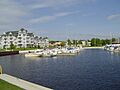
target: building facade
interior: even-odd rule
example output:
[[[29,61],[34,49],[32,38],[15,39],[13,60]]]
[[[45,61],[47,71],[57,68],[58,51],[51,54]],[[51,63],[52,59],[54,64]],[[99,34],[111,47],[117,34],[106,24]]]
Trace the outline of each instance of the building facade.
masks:
[[[6,32],[2,35],[0,37],[0,48],[5,49],[5,48],[9,48],[12,46],[10,45],[14,45],[17,47],[15,48],[20,48],[35,47],[37,46],[42,47],[48,47],[49,46],[49,42],[48,38],[44,38],[37,36],[36,36],[32,33],[30,33],[26,30],[22,28],[23,29],[21,29],[17,31],[12,31]]]

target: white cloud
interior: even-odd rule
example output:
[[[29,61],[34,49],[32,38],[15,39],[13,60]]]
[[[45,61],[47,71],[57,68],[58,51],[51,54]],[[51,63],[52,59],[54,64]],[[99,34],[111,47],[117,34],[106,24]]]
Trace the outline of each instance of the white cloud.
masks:
[[[78,12],[63,12],[55,14],[50,16],[51,15],[42,16],[44,17],[36,18],[35,19],[32,17],[36,17],[38,14],[37,15],[31,12],[35,11],[33,10],[36,9],[41,10],[38,8],[44,8],[48,7],[49,10],[50,7],[54,7],[54,8],[74,5],[77,4],[84,2],[92,2],[95,0],[29,0],[31,1],[27,0],[0,0],[0,13],[1,11],[0,16],[0,31],[4,31],[5,30],[7,31],[12,29],[13,30],[17,28],[18,27],[20,27],[28,25],[32,23],[42,23],[47,22],[53,20],[57,19],[56,18],[65,16],[76,13]]]
[[[58,7],[65,7],[77,4],[83,3],[86,2],[84,3],[89,2],[94,2],[97,0],[37,0],[35,4],[34,2],[30,7],[34,9],[41,8],[53,7],[57,8]]]
[[[5,31],[3,30],[7,31],[13,29],[13,30],[17,28],[15,27],[18,27],[24,23],[24,20],[22,20],[22,16],[23,17],[28,14],[28,11],[21,5],[13,0],[0,0],[0,13],[1,11],[0,16],[0,31]]]
[[[116,20],[120,19],[120,14],[113,14],[115,15],[111,15],[106,18],[109,20],[113,20],[118,19]]]
[[[32,19],[31,18],[30,23],[34,24],[35,23],[44,23],[55,19],[57,17],[53,16],[43,16],[43,17]]]
[[[94,16],[96,14],[94,13],[85,13],[87,14],[83,14],[81,15],[86,17],[87,16]]]
[[[77,11],[73,12],[65,12],[57,13],[51,16],[45,16],[38,18],[34,18],[29,21],[29,22],[33,24],[38,23],[42,23],[49,22],[49,21],[57,19],[57,18],[66,16],[77,13],[79,12]]]
[[[24,9],[21,7],[23,6],[21,6],[17,3],[12,0],[0,0],[0,13],[1,11],[0,15],[2,16],[6,15],[4,16],[14,16],[12,17],[16,16],[14,17],[18,16],[22,16],[26,14]]]

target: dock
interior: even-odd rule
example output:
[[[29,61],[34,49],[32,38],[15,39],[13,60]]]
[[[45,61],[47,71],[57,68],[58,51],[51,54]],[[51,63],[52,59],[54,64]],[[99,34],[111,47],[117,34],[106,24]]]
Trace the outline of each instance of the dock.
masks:
[[[1,74],[3,75],[0,75],[0,79],[1,79],[9,83],[17,86],[26,90],[54,90],[46,87],[44,87],[40,85],[29,82],[18,78],[10,75],[5,74]]]

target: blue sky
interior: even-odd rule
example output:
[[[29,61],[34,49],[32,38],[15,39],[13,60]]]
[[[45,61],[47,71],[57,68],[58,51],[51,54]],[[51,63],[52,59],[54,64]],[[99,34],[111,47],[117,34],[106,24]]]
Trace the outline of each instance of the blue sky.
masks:
[[[119,36],[120,28],[120,0],[0,0],[0,32],[1,34],[6,31],[14,31],[20,29],[20,28],[24,28],[36,34],[37,35],[43,36],[47,36],[51,39],[61,40],[69,38],[74,39],[87,39],[93,37],[98,37],[94,35],[106,36],[106,37],[110,35],[111,34]]]

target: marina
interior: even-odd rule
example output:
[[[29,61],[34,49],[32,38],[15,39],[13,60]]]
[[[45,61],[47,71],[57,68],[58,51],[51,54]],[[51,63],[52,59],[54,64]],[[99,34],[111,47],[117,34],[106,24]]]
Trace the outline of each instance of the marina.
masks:
[[[111,44],[104,46],[104,49],[111,52],[120,52],[120,44]]]
[[[0,54],[0,90],[120,90],[120,0],[0,0]]]
[[[79,48],[81,47],[67,47],[65,48],[59,48],[49,49],[43,50],[45,49],[38,49],[33,51],[29,51],[26,53],[25,51],[25,57],[48,57],[61,56],[66,56],[67,54],[67,56],[71,55],[75,55],[79,53],[82,48],[83,47]],[[24,52],[23,53],[24,55]]]
[[[80,53],[74,56],[61,56],[54,58],[41,58],[37,57],[33,58],[26,58],[23,54],[8,56],[0,57],[0,63],[3,68],[3,73],[5,73],[33,83],[57,90],[75,90],[73,89],[82,90],[92,90],[99,90],[97,89],[106,90],[119,90],[120,86],[119,87],[120,77],[119,79],[120,73],[120,69],[119,71],[120,65],[120,54],[118,53],[113,53],[106,51],[103,49],[85,49],[81,51],[80,52]],[[103,86],[104,84],[104,88]]]

